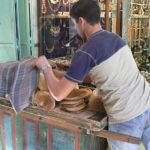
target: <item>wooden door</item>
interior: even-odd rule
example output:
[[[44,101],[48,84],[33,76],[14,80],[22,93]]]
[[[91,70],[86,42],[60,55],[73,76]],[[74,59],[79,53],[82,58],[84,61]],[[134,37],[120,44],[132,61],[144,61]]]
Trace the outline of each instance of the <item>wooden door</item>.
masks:
[[[32,37],[33,33],[32,35],[33,30],[32,23],[32,19],[34,19],[33,17],[31,20],[31,1],[29,0],[17,0],[17,5],[18,23],[17,21],[18,25],[18,29],[20,30],[18,30],[20,45],[20,59],[28,56],[32,56],[33,52],[33,38]]]
[[[18,55],[17,54],[17,47],[16,30],[16,26],[15,9],[15,0],[0,0],[0,62],[3,62],[11,60],[16,60]]]

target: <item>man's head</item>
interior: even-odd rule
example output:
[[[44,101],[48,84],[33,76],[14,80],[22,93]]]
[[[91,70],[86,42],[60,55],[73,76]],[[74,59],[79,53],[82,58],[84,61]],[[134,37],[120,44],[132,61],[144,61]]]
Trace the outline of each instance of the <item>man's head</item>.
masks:
[[[100,24],[100,9],[97,1],[95,0],[80,0],[76,2],[72,7],[70,12],[70,16],[71,16],[73,21],[75,25],[75,27],[79,35],[82,37],[84,36],[83,34],[88,30],[86,30],[89,26],[93,26],[99,24]]]

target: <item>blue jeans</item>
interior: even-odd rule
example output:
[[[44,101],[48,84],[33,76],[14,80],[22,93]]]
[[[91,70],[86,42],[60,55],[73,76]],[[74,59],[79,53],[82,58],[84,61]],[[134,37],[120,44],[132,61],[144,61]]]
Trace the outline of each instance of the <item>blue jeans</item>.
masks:
[[[135,118],[126,122],[117,124],[109,125],[109,131],[111,131],[128,135],[140,138],[142,141],[143,145],[144,145],[146,150],[150,150],[150,108],[142,114]],[[108,139],[109,147],[110,145],[111,150],[138,150],[138,145],[125,142],[113,140],[112,139]]]

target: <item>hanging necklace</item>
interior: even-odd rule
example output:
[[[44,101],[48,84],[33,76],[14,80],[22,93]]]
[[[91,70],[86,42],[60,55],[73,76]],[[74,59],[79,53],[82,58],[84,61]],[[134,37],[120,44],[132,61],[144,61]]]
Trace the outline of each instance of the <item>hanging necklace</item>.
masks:
[[[42,0],[42,5],[41,10],[42,8],[42,14],[46,14],[47,11],[46,6],[46,1],[44,0]]]
[[[61,0],[50,0],[52,4],[56,4]]]
[[[69,4],[69,0],[66,1],[64,0],[62,1],[64,5],[65,5]]]
[[[56,1],[56,0],[51,1],[53,0],[48,0],[48,5],[51,11],[55,13],[59,10],[60,6],[61,0],[57,0],[57,4]],[[52,2],[52,3],[51,4],[51,2]],[[54,8],[55,8],[55,9],[54,10]]]
[[[70,0],[70,3],[74,3],[78,1],[79,0]]]

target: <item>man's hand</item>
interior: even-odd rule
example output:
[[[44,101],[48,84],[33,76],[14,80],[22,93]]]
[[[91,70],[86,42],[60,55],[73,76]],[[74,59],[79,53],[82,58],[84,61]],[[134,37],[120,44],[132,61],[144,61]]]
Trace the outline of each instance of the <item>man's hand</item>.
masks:
[[[40,56],[38,59],[37,57],[36,66],[43,71],[48,68],[51,68],[51,66],[45,56]]]
[[[49,91],[55,100],[60,101],[63,99],[73,90],[77,83],[68,79],[64,77],[63,78],[64,74],[63,72],[61,75],[60,75],[59,71],[54,72],[57,74],[59,74],[61,77],[61,79],[58,79],[55,75],[52,69],[47,69],[52,67],[50,66],[48,61],[45,56],[40,56],[38,59],[37,57],[36,66],[43,71],[45,77],[45,81],[46,80]]]

